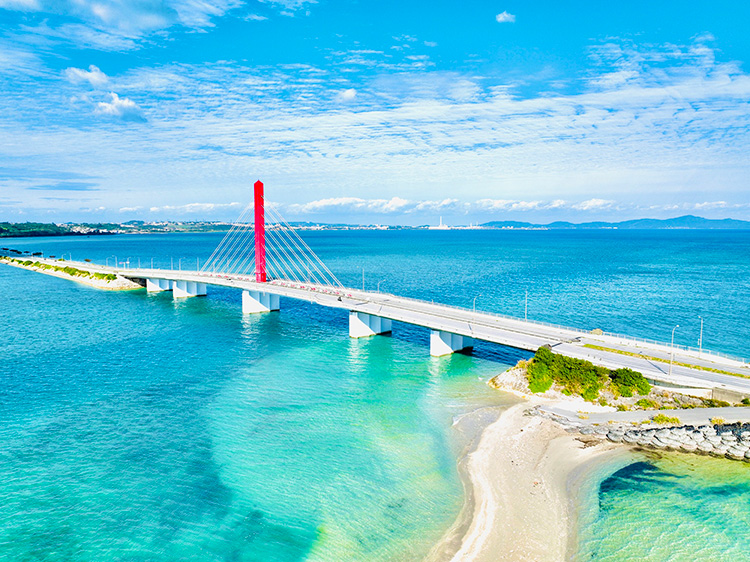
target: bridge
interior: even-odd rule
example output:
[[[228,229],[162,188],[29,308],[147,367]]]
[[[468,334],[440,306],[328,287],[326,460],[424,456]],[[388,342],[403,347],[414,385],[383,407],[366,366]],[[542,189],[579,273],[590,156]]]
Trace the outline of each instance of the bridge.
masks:
[[[175,299],[205,296],[210,285],[242,290],[242,311],[247,314],[268,313],[280,310],[281,298],[292,298],[348,311],[349,334],[353,339],[392,333],[394,321],[429,328],[429,353],[437,357],[472,349],[476,340],[533,351],[546,344],[557,353],[588,360],[595,364],[615,369],[625,367],[639,371],[656,384],[687,389],[698,395],[726,396],[731,399],[750,396],[750,364],[708,352],[698,352],[628,337],[589,332],[387,294],[344,287],[299,235],[273,207],[265,205],[263,184],[258,180],[254,185],[254,201],[243,212],[202,267],[195,271],[138,268],[128,269],[76,263],[75,267],[103,273],[113,273],[143,285],[150,292],[171,291]]]

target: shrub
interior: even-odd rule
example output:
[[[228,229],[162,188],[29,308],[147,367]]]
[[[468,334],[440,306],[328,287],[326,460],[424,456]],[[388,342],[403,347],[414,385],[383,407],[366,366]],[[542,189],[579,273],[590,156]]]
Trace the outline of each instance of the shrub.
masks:
[[[527,372],[529,380],[529,387],[532,393],[537,393],[546,392],[551,386],[553,382],[549,367],[545,363],[539,362],[532,362],[527,368]]]
[[[635,404],[635,405],[645,409],[654,409],[658,408],[658,404],[654,401],[649,399],[643,398],[638,400]]]
[[[680,422],[679,418],[675,417],[671,417],[663,414],[658,414],[652,418],[653,423],[662,424],[679,424]]]
[[[724,418],[716,417],[710,419],[710,423],[713,425],[723,425],[725,422]]]
[[[617,411],[628,411],[631,409],[625,404],[621,404],[617,405]]]
[[[720,400],[712,399],[705,399],[704,398],[703,403],[705,407],[729,407],[730,405],[728,402]]]
[[[641,373],[632,370],[628,368],[622,368],[610,372],[609,375],[613,383],[617,388],[622,396],[629,397],[633,395],[633,391],[640,395],[648,395],[651,390],[651,386],[646,380]]]
[[[746,405],[750,405],[750,398],[746,397],[741,400],[741,404]]]

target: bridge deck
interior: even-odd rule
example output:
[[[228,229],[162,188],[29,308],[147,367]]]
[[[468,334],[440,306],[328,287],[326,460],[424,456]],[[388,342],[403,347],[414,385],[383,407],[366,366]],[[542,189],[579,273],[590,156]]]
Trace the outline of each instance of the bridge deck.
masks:
[[[362,312],[432,329],[446,331],[480,340],[535,352],[541,345],[550,345],[559,353],[588,360],[610,368],[629,367],[658,382],[696,388],[721,387],[750,394],[750,379],[674,364],[670,377],[668,362],[650,360],[643,356],[656,357],[668,361],[670,350],[668,346],[604,335],[589,334],[583,331],[448,306],[389,294],[351,289],[342,289],[281,281],[257,283],[251,277],[182,271],[141,269],[120,271],[121,275],[134,279],[157,278],[198,282],[213,285],[265,292],[316,303],[323,306]],[[750,365],[706,353],[699,357],[694,353],[676,349],[674,361],[750,377]],[[634,354],[634,356],[586,347],[587,344]]]
[[[633,339],[591,334],[583,331],[460,308],[382,293],[275,280],[267,283],[256,283],[252,277],[189,271],[150,269],[120,269],[79,262],[66,262],[74,267],[105,273],[116,273],[125,278],[143,280],[150,278],[177,281],[188,281],[252,291],[258,291],[315,303],[324,306],[366,313],[435,330],[441,330],[501,345],[532,351],[543,345],[551,345],[557,353],[589,360],[594,363],[611,368],[629,367],[660,383],[697,388],[722,388],[750,394],[750,365],[707,353],[700,356],[695,352],[675,349],[675,363],[670,376],[668,360],[671,350],[667,345],[655,344]],[[586,344],[622,351],[630,355],[586,347]],[[741,376],[736,376],[704,370],[698,367],[719,370]],[[648,357],[659,357],[663,361],[654,361]],[[687,363],[697,367],[688,367],[676,363]]]

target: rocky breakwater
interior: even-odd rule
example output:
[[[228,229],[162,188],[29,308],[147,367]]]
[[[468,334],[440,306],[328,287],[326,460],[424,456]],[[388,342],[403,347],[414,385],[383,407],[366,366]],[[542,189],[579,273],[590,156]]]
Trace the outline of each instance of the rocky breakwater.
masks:
[[[660,450],[702,454],[750,462],[750,423],[736,423],[705,425],[685,425],[665,427],[635,427],[631,424],[587,424],[584,420],[578,421],[533,409],[528,412],[532,415],[539,415],[553,420],[562,425],[571,433],[578,433],[591,439],[599,439],[627,445]]]

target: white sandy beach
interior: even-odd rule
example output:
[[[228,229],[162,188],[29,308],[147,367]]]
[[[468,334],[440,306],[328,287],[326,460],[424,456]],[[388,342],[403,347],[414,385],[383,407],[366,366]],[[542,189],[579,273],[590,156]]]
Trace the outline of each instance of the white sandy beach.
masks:
[[[567,433],[557,424],[541,417],[523,415],[526,410],[547,401],[531,399],[502,412],[500,418],[485,429],[475,450],[463,460],[467,487],[467,507],[472,513],[464,513],[459,519],[469,519],[461,527],[464,532],[461,538],[455,537],[457,524],[434,549],[430,559],[448,559],[454,561],[551,561],[564,560],[575,537],[571,536],[575,521],[574,507],[581,474],[587,466],[620,454],[627,454],[627,447],[593,438],[589,439]],[[452,557],[445,557],[446,551],[453,551]]]

